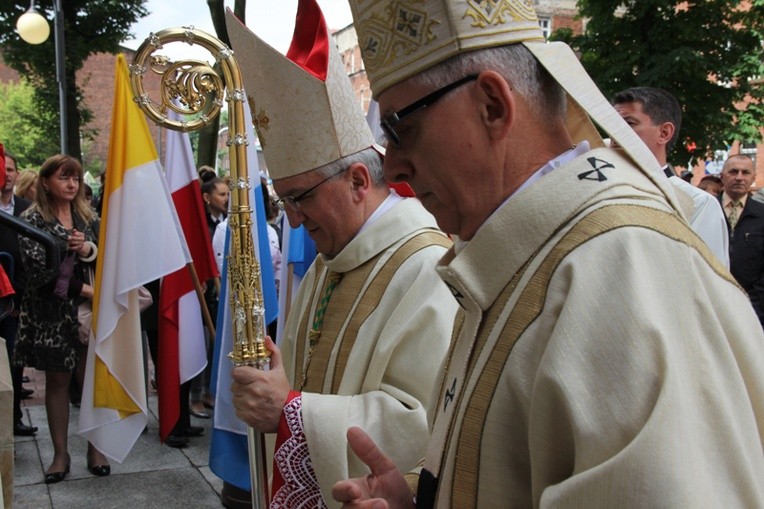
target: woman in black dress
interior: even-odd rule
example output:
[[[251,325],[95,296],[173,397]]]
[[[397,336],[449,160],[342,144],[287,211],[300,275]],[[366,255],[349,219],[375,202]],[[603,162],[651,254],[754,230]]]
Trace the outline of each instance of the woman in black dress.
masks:
[[[80,163],[70,156],[56,155],[47,159],[40,169],[35,202],[20,216],[34,226],[49,233],[57,241],[61,263],[59,267],[48,267],[42,245],[28,238],[20,237],[21,257],[28,275],[27,287],[21,303],[19,330],[15,355],[15,364],[30,366],[46,372],[45,397],[46,410],[54,451],[53,461],[45,473],[45,483],[60,482],[70,470],[70,459],[67,448],[69,413],[69,385],[72,374],[76,372],[81,387],[84,370],[86,346],[81,342],[78,331],[78,305],[93,297],[93,285],[87,276],[90,268],[94,268],[97,252],[98,221],[95,213],[85,200],[83,184],[83,171]],[[110,469],[106,458],[89,443],[87,458],[88,469],[95,475],[109,475]]]

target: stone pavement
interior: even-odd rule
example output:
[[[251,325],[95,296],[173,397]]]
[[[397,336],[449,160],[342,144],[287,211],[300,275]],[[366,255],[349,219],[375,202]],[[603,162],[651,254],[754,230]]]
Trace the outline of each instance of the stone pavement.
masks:
[[[79,411],[75,406],[71,408],[69,432],[69,453],[71,457],[71,470],[63,482],[47,485],[43,482],[44,471],[52,460],[53,450],[48,428],[44,403],[44,373],[27,368],[24,372],[31,380],[23,386],[35,390],[33,397],[22,401],[24,423],[39,427],[35,437],[15,437],[15,460],[13,509],[45,509],[94,508],[103,509],[223,507],[219,496],[223,482],[208,469],[208,457],[211,428],[211,419],[199,419],[192,417],[192,425],[205,427],[203,436],[189,439],[189,446],[183,449],[176,449],[160,444],[158,435],[157,400],[155,392],[150,393],[148,431],[141,436],[122,465],[112,462],[110,477],[94,477],[86,468],[86,441],[76,433]]]

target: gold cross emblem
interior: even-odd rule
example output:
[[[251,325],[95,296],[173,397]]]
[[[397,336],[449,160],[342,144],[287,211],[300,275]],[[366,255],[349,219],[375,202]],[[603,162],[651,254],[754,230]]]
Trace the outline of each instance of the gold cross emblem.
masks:
[[[266,113],[262,108],[258,112],[254,99],[249,95],[247,99],[250,106],[252,118],[252,122],[257,132],[260,143],[263,148],[266,146],[264,132],[269,130],[270,119]]]

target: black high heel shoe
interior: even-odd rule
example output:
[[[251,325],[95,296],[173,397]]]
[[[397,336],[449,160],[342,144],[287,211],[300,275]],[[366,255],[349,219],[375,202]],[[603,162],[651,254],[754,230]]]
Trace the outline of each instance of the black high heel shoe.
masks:
[[[94,475],[103,477],[104,476],[110,476],[110,465],[88,465],[88,470]]]
[[[65,470],[62,472],[54,472],[45,474],[44,481],[47,484],[52,484],[57,483],[63,481],[65,477],[70,471],[71,458],[69,456]]]
[[[90,458],[88,456],[87,463],[87,468],[93,475],[101,477],[108,476],[110,475],[110,465],[92,465]]]

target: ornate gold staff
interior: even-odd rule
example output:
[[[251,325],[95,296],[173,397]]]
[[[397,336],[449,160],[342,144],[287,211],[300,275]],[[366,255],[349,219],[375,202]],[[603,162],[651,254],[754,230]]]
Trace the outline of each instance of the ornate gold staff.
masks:
[[[260,267],[255,255],[251,232],[252,225],[246,148],[248,144],[243,103],[246,99],[239,67],[230,48],[216,38],[191,27],[164,29],[149,36],[138,49],[130,69],[132,86],[136,101],[153,122],[169,129],[186,132],[202,128],[218,115],[223,104],[224,86],[229,109],[229,148],[231,179],[231,211],[228,217],[231,230],[231,245],[228,260],[229,303],[232,311],[234,349],[229,355],[235,365],[255,366],[259,369],[268,369],[270,352],[265,348],[265,331],[264,308],[260,279]],[[263,436],[248,426],[248,439],[253,508],[264,509],[268,506],[268,484]],[[166,56],[151,56],[163,43],[182,42],[201,45],[214,56],[222,71],[223,77],[206,62],[194,60],[171,62]],[[158,109],[143,89],[143,77],[148,69],[161,76],[161,98]],[[166,113],[169,108],[182,116],[201,114],[196,119],[176,121],[168,119]],[[145,65],[150,57],[150,67]]]

